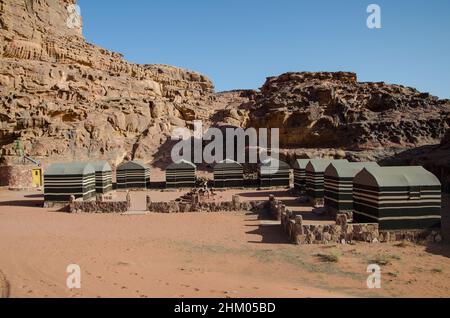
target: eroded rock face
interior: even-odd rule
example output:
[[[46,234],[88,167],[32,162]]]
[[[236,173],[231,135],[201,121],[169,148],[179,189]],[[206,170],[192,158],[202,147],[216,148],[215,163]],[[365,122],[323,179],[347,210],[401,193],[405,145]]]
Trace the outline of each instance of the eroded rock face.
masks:
[[[186,121],[203,116],[209,118],[208,110],[198,109],[197,104],[209,101],[214,87],[209,79],[202,74],[166,65],[137,65],[125,61],[120,54],[111,52],[86,42],[81,34],[81,27],[68,28],[67,21],[69,17],[68,5],[74,4],[76,0],[0,0],[0,146],[4,162],[16,154],[11,142],[21,139],[25,152],[31,156],[59,159],[76,157],[77,159],[102,158],[118,163],[125,157],[135,158],[137,149],[146,148],[146,160],[168,136],[173,125],[185,125]]]
[[[289,73],[276,77],[268,78],[261,91],[245,108],[250,110],[247,118],[240,120],[253,127],[269,127],[280,128],[281,146],[285,148],[341,148],[358,151],[381,148],[406,148],[439,143],[450,123],[450,101],[439,99],[426,93],[421,93],[412,88],[396,85],[388,85],[384,83],[358,83],[356,74],[339,72],[337,73]]]
[[[385,158],[380,162],[384,165],[419,165],[424,167],[438,177],[442,185],[442,189],[446,192],[450,192],[450,128],[446,133],[441,143],[437,145],[430,145],[409,149],[386,158]]]
[[[280,128],[281,145],[286,158],[327,156],[357,160],[380,160],[404,149],[439,143],[450,123],[450,102],[407,87],[377,83],[359,83],[354,73],[289,73],[268,79],[260,91],[247,90],[215,93],[212,82],[203,74],[165,65],[139,65],[127,62],[121,55],[88,43],[83,39],[81,26],[69,27],[67,23],[70,13],[66,8],[76,0],[0,0],[0,155],[3,163],[14,163],[17,157],[16,140],[22,141],[24,153],[46,162],[66,160],[106,159],[112,164],[118,164],[124,159],[140,159],[146,162],[170,160],[171,143],[167,141],[174,127],[192,127],[192,120],[202,120],[206,126],[268,127]]]
[[[450,149],[450,129],[449,129],[444,136],[444,137],[441,142],[441,144],[440,146],[444,149]],[[450,159],[450,156],[449,157]]]

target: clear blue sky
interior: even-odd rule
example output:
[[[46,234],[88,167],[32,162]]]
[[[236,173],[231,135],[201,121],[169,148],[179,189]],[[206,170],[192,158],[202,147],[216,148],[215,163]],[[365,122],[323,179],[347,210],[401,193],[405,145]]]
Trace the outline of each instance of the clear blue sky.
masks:
[[[357,73],[360,81],[382,81],[415,87],[443,98],[450,98],[450,0],[320,0],[314,1],[286,0],[131,0],[127,2],[116,0],[79,0],[84,23],[84,34],[88,41],[124,54],[125,58],[132,62],[148,64],[159,63],[183,67],[204,73],[214,82],[217,91],[245,88],[259,88],[267,77],[290,71],[352,71]],[[372,3],[380,4],[382,11],[382,30],[369,30],[366,25],[366,7]]]

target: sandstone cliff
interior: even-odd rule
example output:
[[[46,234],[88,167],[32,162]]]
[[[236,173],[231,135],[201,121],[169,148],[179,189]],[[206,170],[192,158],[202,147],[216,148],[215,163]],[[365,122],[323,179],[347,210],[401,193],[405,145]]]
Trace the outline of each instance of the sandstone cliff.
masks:
[[[422,93],[412,88],[382,83],[359,83],[355,73],[289,73],[276,77],[268,78],[260,92],[244,107],[246,115],[241,117],[238,121],[252,127],[269,127],[280,128],[281,144],[283,148],[341,148],[354,151],[371,150],[379,148],[407,148],[439,143],[450,123],[450,100],[441,100],[427,93]],[[237,117],[230,113],[229,117],[233,119]]]
[[[125,61],[120,54],[111,52],[86,42],[81,35],[81,27],[69,28],[67,24],[69,17],[68,5],[73,4],[75,0],[0,0],[0,144],[4,162],[14,158],[15,152],[12,142],[17,139],[22,141],[25,153],[35,157],[66,158],[76,157],[80,159],[92,157],[109,159],[113,162],[119,162],[124,158],[150,156],[165,139],[172,125],[186,125],[186,121],[199,117],[210,118],[206,110],[199,107],[201,103],[207,103],[212,97],[213,85],[207,77],[198,73],[164,65],[137,65]]]
[[[440,180],[444,191],[449,192],[450,190],[450,130],[448,130],[440,144],[436,145],[430,145],[409,149],[399,153],[391,157],[385,158],[380,162],[384,165],[420,165],[424,167],[435,174]]]
[[[65,159],[108,159],[113,165],[125,159],[142,159],[148,162],[169,160],[170,144],[167,139],[174,126],[189,126],[194,119],[203,120],[206,125],[230,125],[242,127],[269,127],[280,128],[281,142],[288,158],[324,156],[345,157],[356,160],[378,160],[408,149],[439,143],[450,125],[450,102],[404,86],[381,83],[360,83],[354,73],[289,73],[269,78],[260,91],[239,91],[215,93],[212,82],[203,74],[165,65],[139,65],[127,62],[121,55],[88,43],[83,39],[81,26],[68,27],[69,7],[76,0],[0,0],[0,139],[1,159],[3,163],[13,162],[17,157],[15,141],[20,140],[26,154],[48,162]]]

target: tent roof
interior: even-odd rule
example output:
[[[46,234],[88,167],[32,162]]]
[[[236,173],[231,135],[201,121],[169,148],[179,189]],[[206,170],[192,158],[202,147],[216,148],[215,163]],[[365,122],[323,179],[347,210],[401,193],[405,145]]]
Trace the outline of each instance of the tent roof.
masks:
[[[79,162],[74,162],[70,163],[59,163],[51,164],[45,171],[44,175],[49,176],[72,175],[76,175],[95,174],[95,169],[91,164]]]
[[[313,172],[325,172],[326,168],[332,163],[337,163],[341,162],[348,163],[348,160],[344,159],[343,160],[327,159],[313,159],[307,164],[306,169],[306,171]]]
[[[215,169],[223,167],[232,166],[236,166],[241,167],[243,166],[239,163],[230,159],[225,159],[225,160],[218,162],[214,167]]]
[[[286,163],[283,161],[277,159],[271,158],[268,159],[264,161],[260,164],[261,168],[269,168],[278,167],[284,169],[290,169],[290,166]]]
[[[92,165],[96,172],[108,172],[112,170],[111,167],[107,161],[98,161],[96,162],[91,162],[90,164]]]
[[[117,169],[118,171],[132,169],[148,169],[150,168],[146,165],[138,161],[130,161],[123,163],[117,167]]]
[[[326,176],[329,176],[341,178],[352,178],[364,168],[367,167],[380,167],[376,162],[344,162],[338,161],[340,162],[333,162],[326,168],[325,173]]]
[[[166,168],[167,170],[186,169],[196,169],[196,165],[191,162],[188,161],[183,159],[177,162],[171,164]]]
[[[235,164],[242,165],[236,161],[230,159],[227,159],[223,160],[217,163],[224,164]]]
[[[297,159],[294,164],[294,169],[306,169],[307,164],[312,160],[310,159]]]
[[[355,176],[354,182],[360,184],[379,187],[414,186],[440,186],[441,184],[437,177],[433,174],[420,166],[411,166],[407,167],[367,167]]]

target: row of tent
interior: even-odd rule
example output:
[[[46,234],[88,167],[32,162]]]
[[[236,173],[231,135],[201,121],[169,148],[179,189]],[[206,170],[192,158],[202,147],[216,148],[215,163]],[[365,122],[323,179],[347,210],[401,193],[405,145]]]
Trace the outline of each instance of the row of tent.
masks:
[[[111,166],[105,161],[100,162],[86,163],[59,163],[50,165],[45,171],[44,176],[44,200],[47,202],[67,202],[72,195],[77,199],[89,200],[98,194],[105,194],[113,190],[112,170]],[[131,161],[118,166],[116,171],[117,189],[145,189],[150,187],[150,168],[143,164]]]
[[[112,168],[106,161],[90,163],[61,163],[49,165],[44,174],[44,193],[46,201],[61,202],[67,202],[71,195],[88,200],[97,194],[104,194],[112,190]],[[150,189],[150,168],[144,164],[134,161],[129,161],[118,166],[116,171],[117,189],[123,190],[130,189]],[[194,163],[183,160],[169,165],[166,169],[166,188],[195,188],[197,169]],[[232,160],[224,160],[214,166],[214,188],[232,188],[244,186],[244,170],[242,165]],[[260,166],[260,187],[284,186],[288,187],[290,183],[290,166],[280,161],[267,161]]]
[[[337,213],[352,211],[355,223],[380,223],[380,230],[419,229],[440,227],[441,221],[441,183],[435,175],[421,167],[381,167],[376,163],[371,162],[359,163],[353,163],[346,160],[308,159],[295,161],[294,170],[294,184],[297,189],[306,193],[312,201],[323,200],[326,208]]]
[[[323,200],[325,207],[338,213],[352,211],[356,223],[378,222],[381,229],[413,229],[430,228],[440,226],[441,218],[441,185],[436,176],[421,167],[381,167],[376,163],[371,162],[361,163],[352,163],[345,160],[311,159],[300,159],[294,163],[294,184],[297,189],[304,192],[314,201]],[[46,169],[44,176],[44,191],[45,201],[66,202],[72,195],[88,201],[98,193],[106,193],[112,190],[112,170],[108,162],[95,162],[93,163],[75,163],[53,164]],[[138,162],[130,161],[117,167],[117,189],[146,189],[150,187],[150,168]],[[259,170],[260,184],[261,188],[280,186],[290,187],[290,166],[284,162],[271,160],[260,165]],[[219,188],[244,187],[244,174],[242,165],[234,161],[226,160],[217,164],[214,168],[214,187]],[[166,170],[166,188],[190,188],[195,186],[196,178],[196,166],[186,160],[169,165]]]
[[[259,165],[259,173],[260,187],[264,188],[275,187],[290,187],[290,177],[291,167],[286,163],[275,159],[271,159],[265,161]],[[244,167],[239,163],[230,159],[226,159],[218,163],[214,166],[214,188],[239,188],[244,187]],[[180,162],[169,165],[166,170],[166,184],[167,188],[187,188],[195,186],[196,176],[196,167],[193,163],[183,160]]]
[[[352,211],[356,222],[379,222],[381,229],[395,229],[426,228],[439,226],[441,218],[441,184],[435,176],[422,167],[381,167],[375,163],[351,163],[346,160],[307,159],[295,161],[294,169],[294,186],[305,193],[314,201],[323,200],[326,208],[339,213]],[[99,193],[106,193],[112,190],[112,172],[108,162],[95,162],[93,163],[75,163],[53,164],[44,173],[44,191],[45,201],[67,202],[71,195],[87,200]],[[127,162],[117,167],[117,189],[147,189],[150,185],[150,168],[137,162]],[[215,165],[214,174],[214,187],[219,188],[242,187],[244,183],[243,166],[229,159]],[[166,171],[166,188],[187,188],[196,186],[196,166],[186,160],[170,165]],[[275,164],[271,161],[260,165],[260,187],[289,186],[290,180],[290,166],[280,161]]]
[[[44,200],[47,202],[68,202],[72,194],[76,199],[81,198],[88,201],[98,193],[106,193],[112,190],[112,173],[110,165],[106,162],[95,162],[93,163],[59,163],[50,165],[46,170],[44,176]]]

